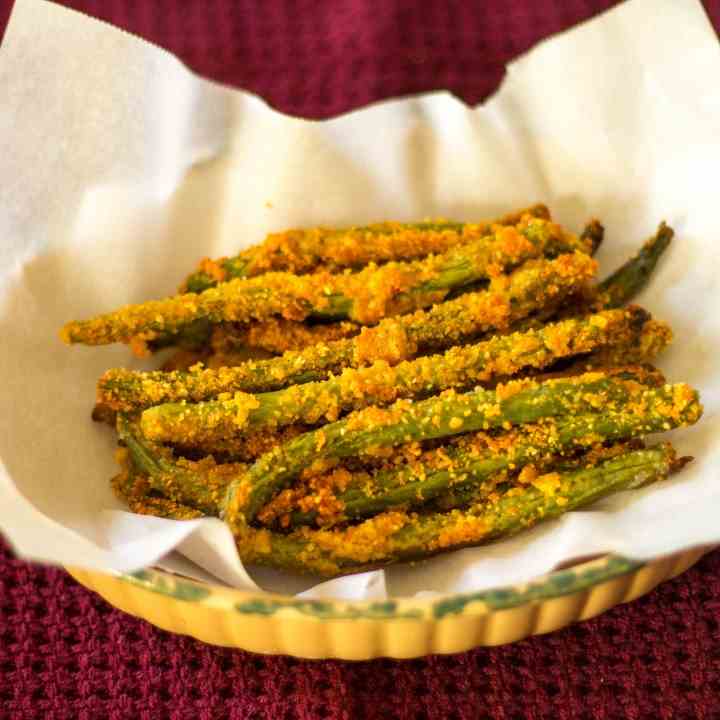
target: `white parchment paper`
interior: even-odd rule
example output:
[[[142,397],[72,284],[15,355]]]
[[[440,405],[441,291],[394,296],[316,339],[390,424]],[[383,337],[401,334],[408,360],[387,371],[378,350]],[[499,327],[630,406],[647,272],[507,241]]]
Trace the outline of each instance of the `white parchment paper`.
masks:
[[[198,79],[169,54],[105,24],[40,0],[18,0],[0,54],[0,338],[0,528],[23,556],[50,562],[126,571],[159,562],[189,573],[190,562],[175,563],[173,549],[228,584],[348,598],[368,598],[477,589],[531,578],[571,558],[610,550],[640,559],[720,539],[720,376],[720,220],[717,176],[720,160],[720,48],[698,0],[633,0],[537,48],[511,66],[501,90],[482,107],[469,108],[444,92],[384,103],[325,122],[308,122],[277,114],[255,97]],[[228,254],[285,227],[441,216],[476,219],[536,201],[546,201],[560,221],[577,229],[593,214],[604,220],[608,234],[600,255],[603,271],[610,270],[665,218],[677,231],[676,241],[641,302],[675,328],[676,342],[660,363],[671,380],[686,380],[701,390],[707,413],[699,426],[672,435],[680,451],[697,457],[677,478],[645,490],[622,494],[506,542],[452,553],[416,567],[403,566],[324,583],[241,567],[225,525],[212,519],[182,523],[128,514],[112,494],[107,480],[115,473],[113,433],[89,420],[96,378],[110,366],[151,367],[131,358],[126,347],[63,347],[57,333],[63,322],[104,312],[122,304],[170,294],[199,257]]]

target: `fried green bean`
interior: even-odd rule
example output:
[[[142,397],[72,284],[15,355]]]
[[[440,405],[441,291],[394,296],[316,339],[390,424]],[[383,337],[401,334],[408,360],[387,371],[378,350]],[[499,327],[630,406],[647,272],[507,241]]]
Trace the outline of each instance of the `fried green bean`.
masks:
[[[576,297],[571,297],[560,307],[550,308],[543,313],[523,319],[513,325],[513,329],[527,329],[540,326],[549,320],[556,320],[587,312],[620,307],[631,301],[646,285],[659,260],[669,245],[674,233],[665,223],[661,223],[656,234],[646,241],[632,257],[595,287],[588,286],[578,291]],[[583,233],[588,239],[598,230],[591,230],[592,222]]]
[[[124,442],[131,457],[134,468],[140,474],[146,477],[151,486],[169,499],[182,504],[187,504],[206,514],[216,514],[231,479],[243,473],[248,467],[241,463],[216,464],[213,458],[209,456],[198,462],[191,461],[184,458],[174,458],[171,450],[148,441],[139,433],[130,419],[122,413],[117,416],[118,437]]]
[[[191,462],[183,458],[174,462],[171,449],[156,444],[142,436],[135,424],[121,414],[118,419],[118,430],[121,440],[126,443],[134,467],[151,480],[153,488],[176,501],[204,508],[207,513],[219,514],[222,508],[217,504],[229,482],[244,473],[248,466],[235,462],[220,467],[211,456],[199,462]],[[238,444],[219,448],[221,452],[231,452],[243,459],[254,460],[263,452],[270,452],[311,430],[291,425],[278,435],[242,436],[236,439]],[[666,384],[662,374],[653,369],[627,367],[605,370],[601,377],[616,379],[648,387],[661,388]],[[673,398],[673,408],[668,404],[659,406],[663,412],[669,413],[668,423],[678,422],[700,410],[690,401],[680,399]],[[640,412],[641,407],[637,402],[637,394],[624,398],[616,397],[615,414],[626,412],[629,416]],[[379,474],[374,482],[380,483],[379,492],[393,488],[392,475]],[[458,437],[450,442],[468,446],[474,436]],[[657,415],[658,402],[650,396],[646,406]],[[374,461],[378,450],[371,448],[371,456],[365,456],[365,463]],[[589,443],[602,441],[599,436],[594,435],[586,439]],[[499,450],[505,441],[497,440],[496,446]],[[351,485],[348,489],[351,495],[358,489]],[[615,425],[621,427],[621,420],[616,417]],[[412,444],[405,449],[412,453]],[[632,423],[632,417],[625,422]]]
[[[488,487],[489,483],[474,486],[470,484],[459,485],[448,489],[448,491],[436,497],[425,506],[423,512],[433,512],[467,508],[486,501],[494,493],[498,492],[497,485],[501,485],[500,489],[530,483],[540,475],[546,475],[552,472],[565,473],[585,468],[590,468],[624,453],[643,449],[647,446],[641,438],[609,444],[598,445],[587,451],[580,454],[559,456],[544,458],[539,462],[524,466],[521,470],[513,475],[504,472],[494,487]]]
[[[463,433],[535,422],[544,418],[598,411],[612,411],[620,403],[634,402],[647,403],[657,393],[657,389],[602,372],[594,372],[574,377],[550,380],[540,383],[529,380],[512,381],[493,390],[478,389],[461,395],[451,391],[419,402],[403,400],[386,409],[371,407],[302,435],[262,456],[245,473],[230,484],[224,503],[223,516],[232,528],[238,528],[255,518],[260,509],[308,468],[322,469],[323,462],[364,454],[381,447],[393,447],[404,443],[450,437]],[[686,384],[672,385],[674,404],[665,408],[669,416],[677,415],[686,406],[697,401],[697,393]]]
[[[299,351],[320,343],[324,344],[353,337],[359,333],[363,326],[345,321],[328,323],[312,324],[280,318],[272,318],[266,321],[243,324],[224,323],[214,327],[211,342],[214,352],[223,352],[234,351],[238,349],[255,348],[280,356],[288,351]]]
[[[117,497],[126,503],[131,512],[138,514],[160,517],[177,520],[186,520],[199,518],[206,514],[201,511],[188,505],[184,505],[166,497],[152,495],[153,489],[148,477],[138,474],[132,462],[127,458],[120,458],[121,472],[111,480],[111,486]]]
[[[307,483],[286,491],[287,497],[276,496],[260,513],[259,518],[263,523],[280,515],[290,527],[312,524],[332,525],[349,520],[367,517],[389,510],[416,507],[451,491],[474,491],[479,487],[489,489],[496,485],[498,475],[525,466],[546,465],[557,456],[578,450],[591,448],[598,444],[638,438],[648,434],[694,424],[700,418],[702,410],[697,398],[680,404],[675,412],[667,413],[676,403],[673,386],[665,385],[647,396],[643,406],[619,402],[613,410],[558,418],[520,427],[496,436],[479,433],[460,438],[457,443],[425,453],[415,460],[399,465],[392,465],[372,474],[364,472],[356,473],[356,477],[345,471],[340,483],[346,486],[344,492],[336,489],[335,471],[310,479]]]
[[[492,233],[495,225],[516,225],[526,216],[550,220],[549,209],[544,205],[538,204],[493,220],[467,223],[438,220],[412,223],[384,222],[364,226],[341,229],[324,228],[298,229],[270,234],[263,243],[251,247],[232,257],[202,260],[197,271],[188,277],[179,291],[198,293],[229,279],[250,277],[273,271],[284,271],[300,274],[315,271],[319,265],[330,271],[361,267],[370,263],[415,259],[431,254],[443,253],[458,245],[466,244]]]
[[[125,307],[117,311],[88,320],[67,323],[62,330],[61,337],[66,343],[82,343],[93,345],[133,341],[134,337],[146,341],[161,333],[177,331],[195,320],[206,319],[211,322],[264,320],[276,316],[297,320],[313,317],[329,319],[348,319],[365,324],[374,324],[385,316],[401,314],[440,302],[452,288],[462,287],[543,254],[557,254],[578,248],[587,249],[587,242],[565,232],[553,223],[538,219],[531,219],[515,227],[500,228],[494,235],[425,259],[406,263],[396,262],[379,267],[369,266],[356,273],[334,275],[329,273],[300,276],[284,273],[270,273],[252,278],[231,280],[197,294],[192,293]]]
[[[362,326],[356,323],[345,321],[313,323],[274,317],[266,320],[243,323],[235,323],[225,322],[212,324],[205,320],[196,321],[189,332],[184,331],[155,338],[140,346],[140,354],[170,346],[192,351],[207,350],[208,346],[216,353],[256,350],[278,356],[289,350],[300,350],[320,342],[329,342],[357,335]]]
[[[310,426],[297,424],[287,426],[274,430],[264,429],[252,432],[244,433],[230,437],[216,437],[192,446],[176,443],[171,446],[181,455],[212,455],[217,459],[230,460],[248,463],[253,461],[265,453],[305,432],[314,429]]]
[[[420,351],[443,349],[495,328],[500,328],[538,308],[556,303],[563,297],[582,288],[593,276],[596,265],[586,254],[577,253],[550,260],[530,261],[510,274],[493,279],[488,290],[468,294],[409,315],[385,319],[376,327],[364,328],[357,337],[314,345],[301,351],[288,352],[278,358],[250,361],[231,368],[210,369],[201,367],[185,372],[141,372],[119,369],[108,370],[98,381],[97,403],[117,410],[130,411],[161,403],[182,400],[201,401],[224,392],[264,392],[282,388],[288,385],[320,380],[347,367],[357,368],[381,359],[394,365]]]
[[[590,254],[594,256],[603,241],[604,237],[604,227],[598,219],[593,219],[586,225],[581,234],[580,238],[587,240],[590,244]]]
[[[216,400],[193,404],[167,403],[148,408],[141,415],[141,429],[149,439],[192,446],[215,439],[231,437],[248,429],[275,428],[297,423],[315,424],[324,420],[334,421],[341,413],[373,405],[387,405],[401,398],[421,398],[448,389],[461,389],[500,377],[511,377],[523,369],[547,367],[560,358],[572,357],[617,343],[628,344],[637,338],[649,316],[643,309],[633,307],[606,311],[581,318],[572,318],[523,333],[497,336],[474,344],[453,347],[442,354],[426,356],[392,366],[381,360],[368,367],[344,369],[340,375],[324,381],[294,385],[279,391],[254,395],[238,393]]]
[[[236,531],[236,542],[241,559],[246,562],[330,577],[365,570],[403,560],[416,560],[444,551],[488,542],[513,535],[542,521],[556,518],[568,512],[590,504],[612,493],[641,487],[664,478],[687,462],[689,458],[677,459],[673,450],[667,443],[655,447],[629,452],[591,467],[563,473],[553,472],[539,476],[526,485],[512,487],[497,497],[491,497],[466,510],[452,510],[446,513],[418,514],[395,511],[383,513],[358,525],[343,529],[320,529],[300,528],[287,535],[269,530],[242,526]]]
[[[672,341],[672,331],[667,323],[651,319],[643,326],[638,335],[628,342],[604,347],[592,352],[586,357],[577,360],[576,367],[586,369],[617,366],[624,364],[642,365],[652,363],[656,358]]]
[[[636,296],[646,285],[650,276],[663,254],[669,246],[674,234],[674,230],[662,222],[657,231],[642,247],[636,254],[598,285],[596,305],[607,308],[621,306]]]

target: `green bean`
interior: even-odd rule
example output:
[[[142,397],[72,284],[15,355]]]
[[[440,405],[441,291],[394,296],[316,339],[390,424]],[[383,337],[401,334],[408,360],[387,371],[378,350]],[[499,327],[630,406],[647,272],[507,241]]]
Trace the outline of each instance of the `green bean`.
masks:
[[[474,344],[453,347],[442,354],[426,356],[392,366],[381,360],[366,368],[347,368],[339,375],[324,381],[291,386],[282,390],[254,395],[240,393],[196,404],[166,403],[145,409],[141,418],[142,431],[149,439],[191,446],[237,435],[242,431],[281,427],[297,423],[316,424],[324,419],[335,420],[342,412],[374,405],[386,405],[400,398],[420,398],[451,388],[460,389],[502,377],[509,377],[524,369],[547,367],[560,358],[575,356],[615,344],[628,344],[638,337],[649,316],[640,307],[607,311],[580,318],[573,318],[522,333],[497,336]]]
[[[159,334],[177,331],[194,321],[205,319],[211,322],[263,320],[277,315],[298,320],[310,317],[329,319],[349,319],[364,324],[374,324],[387,315],[401,314],[439,302],[452,290],[491,276],[500,269],[517,266],[529,258],[587,248],[587,243],[563,231],[555,224],[539,219],[532,219],[515,227],[500,228],[492,237],[480,239],[423,260],[389,263],[380,267],[370,265],[356,273],[335,275],[325,272],[303,276],[275,272],[251,278],[238,278],[208,289],[199,294],[191,293],[124,307],[117,311],[88,320],[68,323],[61,331],[64,342],[97,345],[120,341],[151,340]]]
[[[498,498],[491,498],[466,510],[456,509],[446,513],[410,514],[395,511],[381,514],[358,525],[343,529],[319,529],[301,528],[287,535],[266,529],[258,530],[245,525],[237,529],[236,540],[241,559],[246,562],[330,577],[369,569],[399,561],[420,559],[436,553],[471,545],[476,545],[511,536],[542,521],[556,518],[568,512],[590,504],[612,493],[641,487],[664,478],[687,462],[687,457],[677,461],[670,445],[660,445],[652,448],[629,452],[590,468],[561,473],[549,473],[524,486],[514,486]]]
[[[300,383],[321,380],[347,367],[360,367],[382,359],[394,365],[417,352],[445,348],[494,328],[500,328],[542,306],[555,303],[570,292],[576,291],[591,279],[596,264],[582,253],[562,256],[550,261],[530,261],[506,277],[495,279],[487,290],[469,294],[408,315],[385,319],[376,327],[364,328],[357,337],[318,344],[271,359],[249,361],[235,367],[208,369],[199,365],[189,371],[165,372],[160,371],[144,372],[116,369],[108,370],[98,381],[97,404],[128,412],[162,403],[186,400],[201,401],[225,392],[265,392]]]
[[[233,257],[202,261],[197,271],[188,277],[180,291],[198,293],[229,279],[250,277],[270,271],[287,271],[299,274],[315,271],[318,266],[333,270],[361,267],[370,263],[415,259],[433,253],[442,253],[454,247],[492,234],[494,225],[517,225],[525,215],[546,220],[551,219],[546,205],[538,204],[493,220],[468,223],[440,220],[411,223],[389,222],[376,223],[366,226],[341,229],[323,228],[299,229],[270,234],[263,243],[250,247]]]
[[[404,443],[449,437],[463,433],[535,422],[544,418],[598,411],[610,411],[627,402],[647,403],[657,393],[657,389],[602,372],[592,372],[584,375],[539,383],[527,380],[515,381],[491,390],[478,389],[461,395],[451,391],[419,402],[399,401],[387,409],[371,407],[293,439],[260,457],[246,472],[232,481],[224,501],[223,516],[233,529],[237,529],[255,518],[260,509],[276,494],[287,487],[304,470],[321,466],[324,461],[361,455],[380,447],[394,447]],[[697,401],[697,393],[684,384],[672,385],[673,405],[666,409],[669,416]]]

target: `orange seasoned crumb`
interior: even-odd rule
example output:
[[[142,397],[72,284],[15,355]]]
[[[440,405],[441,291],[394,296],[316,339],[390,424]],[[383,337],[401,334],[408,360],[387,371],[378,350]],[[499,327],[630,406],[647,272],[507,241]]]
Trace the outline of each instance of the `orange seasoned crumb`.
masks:
[[[518,481],[522,484],[531,484],[535,482],[538,477],[538,472],[534,465],[525,465],[522,469],[518,475]]]
[[[175,443],[180,450],[188,451],[191,447],[209,454],[231,457],[236,460],[246,462],[252,461],[269,451],[307,431],[309,427],[302,425],[291,425],[278,429],[249,432],[234,436],[216,437],[204,439],[196,445],[188,446],[181,443]]]
[[[344,504],[337,497],[337,492],[343,492],[354,477],[345,467],[338,467],[326,472],[320,471],[314,473],[310,472],[303,474],[301,481],[291,488],[281,491],[258,513],[258,520],[267,526],[279,518],[281,527],[289,527],[289,512],[299,509],[304,512],[313,512],[317,514],[316,522],[320,525],[334,524],[341,520]]]
[[[292,488],[288,488],[277,493],[274,498],[263,507],[257,514],[257,520],[264,525],[271,525],[278,518],[282,527],[287,527],[289,524],[289,512],[297,506],[298,500],[300,496],[298,490]]]
[[[126,447],[118,446],[115,451],[115,459],[117,464],[124,468],[126,467],[129,461],[129,452]]]
[[[502,384],[498,384],[495,390],[497,399],[502,402],[527,389],[533,385],[532,381],[528,379],[517,379]]]
[[[359,332],[361,326],[347,321],[324,324],[311,325],[282,318],[271,318],[264,321],[253,322],[245,325],[237,325],[226,323],[218,325],[214,332],[212,340],[213,347],[219,351],[245,346],[261,349],[274,354],[280,354],[293,350],[302,350],[310,346],[351,337]]]
[[[271,554],[273,550],[272,536],[271,532],[266,529],[257,529],[248,527],[236,530],[236,542],[238,546],[245,554],[245,556],[256,558]]]
[[[537,477],[531,481],[532,485],[546,495],[554,495],[560,487],[561,481],[560,475],[556,472],[551,472]]]
[[[227,516],[234,517],[243,517],[243,511],[246,507],[253,487],[245,476],[241,476],[234,480],[232,485],[229,489],[228,496],[226,499],[224,509]]]
[[[307,512],[313,511],[317,513],[317,521],[319,525],[328,524],[334,524],[340,519],[344,506],[331,489],[327,487],[320,487],[315,489],[312,493],[302,497],[298,500],[297,505],[300,510]]]
[[[392,536],[408,523],[409,518],[406,513],[393,511],[382,513],[355,526],[351,526],[341,532],[330,530],[311,530],[307,528],[301,528],[296,532],[302,537],[306,537],[321,550],[328,551],[337,555],[351,558],[356,562],[362,563],[369,562],[387,555],[388,550],[392,545]]]
[[[519,258],[532,255],[534,248],[532,244],[524,235],[520,233],[516,227],[511,225],[500,228],[497,232],[498,250],[501,253],[510,257]]]
[[[371,363],[377,360],[384,360],[390,364],[396,364],[410,357],[417,351],[417,347],[410,339],[402,321],[387,319],[374,328],[364,327],[355,339],[354,346],[354,364],[359,366]]]
[[[151,353],[149,347],[149,341],[153,339],[153,336],[148,334],[140,334],[132,337],[129,341],[129,346],[132,353],[135,357],[142,358],[150,357]]]
[[[222,258],[215,260],[206,257],[201,260],[199,264],[198,270],[208,275],[216,282],[222,282],[227,278],[227,273],[223,266],[226,258]]]
[[[428,550],[442,549],[476,542],[488,532],[489,526],[484,518],[465,512],[455,511],[450,512],[444,525],[438,535],[429,545]]]

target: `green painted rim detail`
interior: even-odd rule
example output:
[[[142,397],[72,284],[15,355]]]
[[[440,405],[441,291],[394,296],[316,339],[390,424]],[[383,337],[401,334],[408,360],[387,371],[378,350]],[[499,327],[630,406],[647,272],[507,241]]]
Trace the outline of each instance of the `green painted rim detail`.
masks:
[[[432,608],[433,616],[438,619],[449,615],[460,614],[470,603],[481,602],[493,610],[509,609],[530,603],[569,595],[640,569],[645,563],[630,560],[617,556],[610,556],[603,565],[582,570],[567,569],[555,572],[537,582],[532,582],[525,586],[500,588],[474,593],[467,593],[454,596],[437,601]]]
[[[494,611],[514,608],[528,604],[572,594],[638,570],[647,563],[612,555],[601,561],[591,561],[586,568],[570,568],[554,572],[539,580],[522,585],[504,587],[471,593],[463,593],[435,600],[417,600],[417,607],[412,607],[412,598],[399,602],[392,600],[373,602],[360,602],[287,598],[257,596],[240,602],[230,603],[228,607],[241,615],[271,616],[281,610],[293,610],[299,614],[321,620],[347,620],[360,619],[383,620],[418,620],[430,618],[439,619],[463,613],[469,605],[479,603]],[[145,569],[129,574],[118,573],[116,577],[147,590],[187,602],[202,602],[214,594],[211,586],[205,586],[198,582],[153,569]]]
[[[212,590],[196,582],[192,582],[175,576],[148,569],[129,574],[124,574],[120,576],[124,580],[148,590],[180,600],[191,602],[199,602],[212,595]]]
[[[331,601],[313,600],[306,601],[290,599],[284,600],[254,598],[250,600],[235,604],[234,608],[238,613],[247,614],[273,615],[277,611],[284,608],[291,608],[300,613],[322,619],[421,619],[424,615],[421,609],[398,610],[396,601],[383,601],[360,605],[342,604]]]

